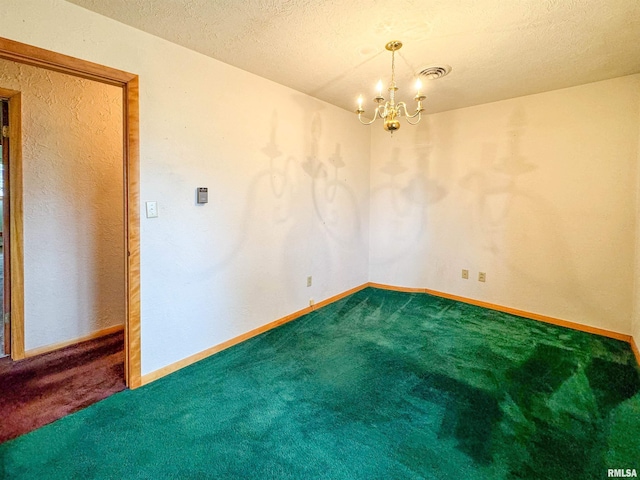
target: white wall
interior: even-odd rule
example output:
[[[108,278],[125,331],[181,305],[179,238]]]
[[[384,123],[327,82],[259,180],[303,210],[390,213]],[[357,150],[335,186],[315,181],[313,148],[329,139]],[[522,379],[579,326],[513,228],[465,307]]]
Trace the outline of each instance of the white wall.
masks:
[[[148,373],[307,306],[311,297],[318,301],[366,282],[368,273],[369,130],[356,123],[351,113],[59,0],[10,0],[0,3],[0,36],[138,74],[140,78],[141,201],[158,201],[160,217],[141,220],[142,374]],[[195,188],[209,187],[209,205],[195,205]],[[306,288],[306,275],[313,275],[313,287]]]
[[[370,276],[372,281],[396,285],[427,288],[629,334],[633,299],[636,181],[640,92],[640,74],[616,79],[428,116],[418,128],[405,126],[392,138],[379,127],[372,138],[371,189],[371,251]],[[486,272],[486,284],[476,281],[479,271]],[[461,269],[470,269],[470,280],[461,279]]]
[[[122,89],[0,59],[0,86],[22,92],[24,232],[25,322],[25,349],[30,349],[73,340],[112,326],[123,324],[125,318],[124,261],[122,130]]]

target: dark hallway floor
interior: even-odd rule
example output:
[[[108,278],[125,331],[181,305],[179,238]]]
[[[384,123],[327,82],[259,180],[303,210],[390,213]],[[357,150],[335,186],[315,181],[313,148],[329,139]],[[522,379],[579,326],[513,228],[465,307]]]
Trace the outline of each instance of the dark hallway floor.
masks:
[[[97,339],[84,342],[42,355],[16,362],[7,357],[0,359],[0,443],[40,427],[125,389],[124,374],[124,335],[121,331]]]

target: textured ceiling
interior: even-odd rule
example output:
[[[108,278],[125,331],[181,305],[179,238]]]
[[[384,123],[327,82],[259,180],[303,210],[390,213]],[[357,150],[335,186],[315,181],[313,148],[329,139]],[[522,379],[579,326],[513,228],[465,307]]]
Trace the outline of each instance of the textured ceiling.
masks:
[[[412,103],[415,73],[428,65],[445,63],[454,68],[447,77],[425,82],[427,112],[436,112],[561,88],[640,72],[640,0],[413,0],[177,0],[67,0],[93,11],[349,110],[355,110],[358,93],[364,93],[366,108],[370,110],[378,78],[389,81],[391,54],[383,46],[390,40],[401,40],[404,44],[396,60],[398,99]]]

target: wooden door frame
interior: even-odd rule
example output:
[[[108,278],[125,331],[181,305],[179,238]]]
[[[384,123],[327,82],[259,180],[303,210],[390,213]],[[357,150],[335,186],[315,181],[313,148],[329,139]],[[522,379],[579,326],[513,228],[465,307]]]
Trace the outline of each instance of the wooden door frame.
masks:
[[[124,227],[125,255],[126,316],[125,323],[125,380],[129,388],[141,387],[140,322],[140,240],[139,185],[139,83],[137,75],[0,37],[0,58],[72,75],[122,88],[123,98]],[[11,179],[10,201],[11,275],[12,286],[11,293],[11,326],[12,358],[16,360],[24,358],[24,302],[23,199],[22,167],[21,96],[19,92],[0,89],[0,95],[9,99],[10,131],[11,146],[10,151],[10,171]]]
[[[10,194],[10,163],[9,158],[11,146],[9,142],[11,135],[4,136],[4,132],[0,133],[2,146],[2,161],[3,169],[2,173],[3,203],[2,207],[3,215],[2,225],[3,245],[3,250],[0,255],[3,259],[3,279],[1,287],[3,293],[0,307],[2,310],[2,316],[3,344],[3,354],[7,355],[11,354],[11,326],[10,322],[5,323],[6,319],[5,316],[10,310],[11,295],[10,290],[11,283],[10,280],[11,275],[10,270],[10,234],[10,207],[11,203]],[[11,124],[9,116],[9,99],[19,93],[0,88],[0,104],[3,111],[1,116],[2,120],[0,124],[3,129]]]

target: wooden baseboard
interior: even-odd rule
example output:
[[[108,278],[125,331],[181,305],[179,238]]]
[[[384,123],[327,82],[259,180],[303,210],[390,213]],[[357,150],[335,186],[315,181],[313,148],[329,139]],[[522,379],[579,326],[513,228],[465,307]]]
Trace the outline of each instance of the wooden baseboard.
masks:
[[[370,285],[363,284],[298,311],[252,330],[219,344],[202,351],[159,369],[142,376],[141,384],[145,385],[217,353],[284,324],[294,320],[315,310],[335,302],[341,299],[365,288]]]
[[[367,283],[344,292],[257,328],[176,362],[142,376],[141,385],[145,385],[217,353],[293,320],[341,299],[365,288],[370,287],[412,293],[424,293],[511,314],[526,318],[620,340],[630,343],[640,365],[640,355],[637,346],[630,335],[624,334],[538,314],[446,293],[422,288],[394,286],[372,282]]]
[[[444,293],[425,289],[425,293],[455,300],[493,310],[499,311],[510,314],[555,325],[615,339],[628,342],[632,339],[630,335],[573,322],[544,315],[504,306]]]
[[[442,292],[429,289],[402,287],[393,286],[376,283],[369,283],[369,286],[388,290],[417,293],[424,293],[465,303],[518,316],[581,331],[611,338],[631,343],[632,337],[629,335],[577,323],[544,315],[525,311],[513,308]]]
[[[638,364],[640,367],[640,351],[634,337],[631,337],[630,344],[635,357]]]
[[[116,326],[110,327],[103,329],[82,337],[67,341],[27,350],[25,352],[25,358],[28,358],[47,353],[72,345],[86,341],[96,339],[125,329],[123,325],[118,325]]]
[[[395,286],[377,283],[369,282],[368,285],[369,287],[382,289],[387,290],[403,292],[408,293],[425,293],[425,289],[423,288],[404,287],[400,286]]]

